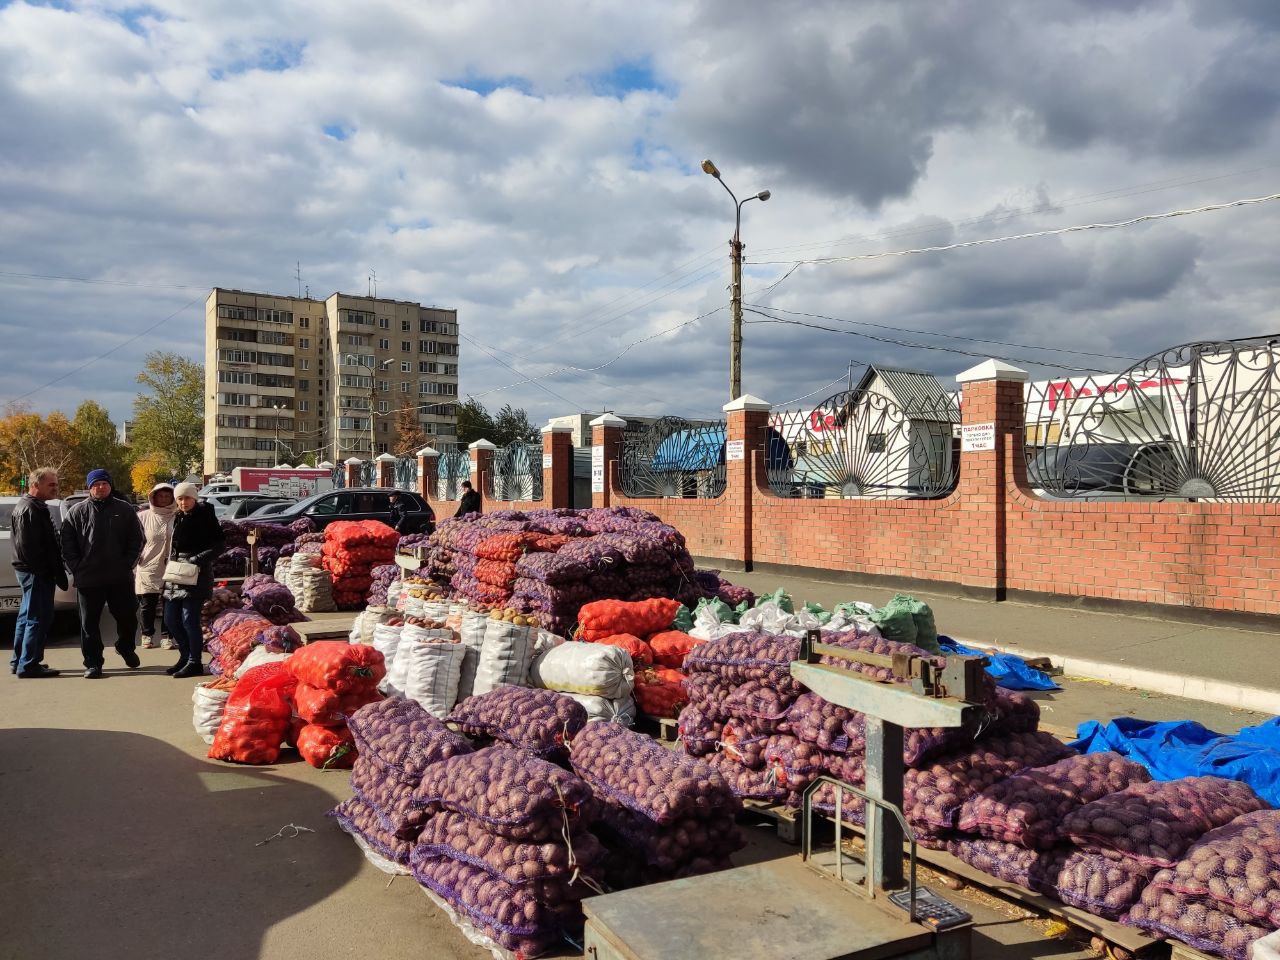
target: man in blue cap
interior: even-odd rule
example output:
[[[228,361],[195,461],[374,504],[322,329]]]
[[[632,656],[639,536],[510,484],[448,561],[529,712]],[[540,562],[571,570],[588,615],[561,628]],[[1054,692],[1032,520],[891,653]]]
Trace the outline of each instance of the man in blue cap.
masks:
[[[133,570],[144,546],[144,536],[134,507],[113,496],[113,481],[105,469],[94,469],[87,474],[86,483],[90,496],[69,509],[63,524],[62,541],[63,559],[74,580],[78,592],[83,660],[87,679],[101,678],[104,660],[100,621],[104,606],[109,609],[117,629],[116,650],[131,670],[141,665],[136,650],[137,602],[133,587]]]

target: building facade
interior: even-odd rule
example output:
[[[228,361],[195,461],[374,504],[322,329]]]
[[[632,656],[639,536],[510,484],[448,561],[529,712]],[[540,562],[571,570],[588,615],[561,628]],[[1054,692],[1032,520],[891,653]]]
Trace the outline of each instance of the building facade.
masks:
[[[341,461],[396,451],[405,407],[428,442],[450,443],[455,439],[458,386],[458,326],[456,310],[422,306],[418,303],[334,293],[324,301],[214,288],[206,300],[205,341],[206,413],[204,455],[205,473],[224,472],[238,466],[267,467],[282,463]]]

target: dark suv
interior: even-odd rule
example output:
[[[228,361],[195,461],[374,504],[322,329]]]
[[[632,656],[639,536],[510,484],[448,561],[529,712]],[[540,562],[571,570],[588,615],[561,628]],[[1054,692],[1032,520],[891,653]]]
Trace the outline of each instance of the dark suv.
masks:
[[[310,518],[320,530],[332,522],[342,520],[352,521],[375,520],[391,525],[389,488],[359,487],[332,490],[311,496],[266,519],[272,523],[287,524],[304,516]],[[434,529],[434,513],[422,497],[413,492],[397,491],[400,495],[408,511],[405,534],[422,532],[431,533]]]

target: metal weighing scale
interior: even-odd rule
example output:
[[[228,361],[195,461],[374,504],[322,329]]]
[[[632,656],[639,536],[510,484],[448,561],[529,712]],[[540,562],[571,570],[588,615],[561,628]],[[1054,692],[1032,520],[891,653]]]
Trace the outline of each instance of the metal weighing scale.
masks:
[[[866,715],[865,790],[822,776],[805,790],[802,811],[802,849],[800,855],[586,899],[585,956],[591,960],[670,960],[689,957],[704,960],[883,960],[896,957],[923,960],[968,960],[971,950],[971,915],[916,883],[915,841],[901,811],[904,785],[903,728],[960,727],[978,715],[985,658],[952,656],[939,668],[931,658],[869,654],[821,643],[819,631],[809,631],[789,672],[799,682],[828,701]],[[865,802],[866,863],[852,860],[842,849],[841,815],[846,792]],[[822,783],[833,784],[836,800],[834,849],[814,852],[812,799]],[[899,682],[881,683],[853,671],[820,663],[822,658],[889,669]],[[908,843],[908,870],[904,872],[904,841]]]

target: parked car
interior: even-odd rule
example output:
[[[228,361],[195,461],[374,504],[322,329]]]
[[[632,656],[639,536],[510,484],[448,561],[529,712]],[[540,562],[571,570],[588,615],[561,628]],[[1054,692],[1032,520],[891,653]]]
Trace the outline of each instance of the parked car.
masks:
[[[10,527],[10,517],[20,498],[12,496],[0,497],[0,615],[16,615],[20,605],[22,592],[17,580],[16,572],[12,566],[12,547]],[[73,583],[67,591],[58,590],[55,594],[55,610],[77,610],[77,597]],[[60,525],[65,501],[52,500],[47,503],[55,525]]]
[[[276,501],[259,506],[245,518],[259,520],[264,519],[272,519],[278,514],[288,509],[298,502],[295,498],[287,498]]]
[[[296,503],[296,498],[264,495],[255,495],[235,501],[228,515],[230,519],[244,519],[255,515],[257,511],[266,507],[274,507],[278,509],[284,509]]]
[[[232,519],[240,503],[246,501],[257,501],[259,506],[268,498],[259,493],[234,491],[215,494],[199,498],[211,505],[219,519]]]
[[[1171,443],[1156,441],[1141,443],[1120,443],[1065,445],[1052,446],[1040,450],[1028,465],[1027,478],[1037,495],[1051,499],[1106,501],[1157,500],[1178,495],[1179,469],[1176,452]]]
[[[313,520],[320,530],[333,521],[370,519],[390,523],[390,490],[386,488],[358,487],[323,492],[304,499],[271,517],[272,521],[286,524],[305,516]],[[434,513],[427,502],[414,492],[399,491],[409,509],[408,518],[410,529],[403,532],[433,532],[435,523]]]
[[[229,482],[212,482],[202,487],[198,492],[198,498],[203,499],[222,494],[242,492],[237,484]]]

